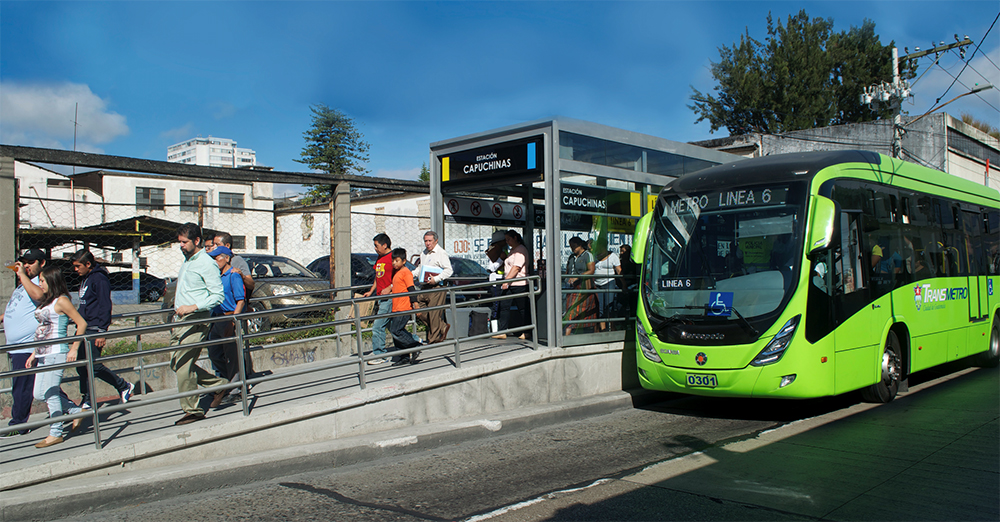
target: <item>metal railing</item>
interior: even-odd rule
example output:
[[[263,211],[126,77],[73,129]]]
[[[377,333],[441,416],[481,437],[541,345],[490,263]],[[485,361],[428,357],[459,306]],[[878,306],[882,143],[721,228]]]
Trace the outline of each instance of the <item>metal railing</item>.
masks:
[[[143,349],[141,336],[166,331],[185,325],[184,321],[142,326],[138,325],[142,317],[157,314],[173,313],[173,308],[117,315],[118,319],[135,319],[136,327],[59,338],[59,343],[90,342],[97,338],[113,339],[136,336],[137,348],[135,352],[111,355],[0,373],[0,378],[10,378],[86,366],[89,379],[89,394],[95,401],[92,410],[8,426],[0,426],[0,433],[39,428],[57,422],[66,422],[81,418],[92,418],[96,449],[102,449],[101,423],[96,402],[94,364],[137,358],[137,365],[130,369],[139,372],[141,391],[147,390],[143,370],[168,366],[169,361],[145,365],[142,359],[153,355],[234,342],[238,345],[238,375],[227,384],[130,402],[126,404],[104,405],[99,409],[102,415],[208,393],[215,393],[240,388],[243,416],[250,415],[249,387],[256,384],[352,365],[359,366],[356,373],[361,389],[366,388],[366,361],[385,357],[381,354],[364,354],[363,335],[372,328],[362,328],[361,322],[441,310],[451,310],[453,321],[457,318],[459,309],[527,296],[529,304],[528,324],[495,332],[459,337],[457,331],[452,338],[430,345],[425,344],[411,349],[392,351],[393,356],[408,355],[421,350],[448,345],[454,345],[454,366],[461,369],[461,342],[488,338],[499,334],[532,332],[531,349],[538,350],[538,340],[535,298],[540,294],[539,276],[530,276],[502,282],[527,281],[530,289],[527,294],[510,294],[456,302],[456,294],[497,286],[497,281],[458,286],[449,286],[391,295],[395,297],[412,296],[447,291],[446,304],[407,311],[360,316],[360,308],[363,303],[385,299],[385,295],[338,300],[209,318],[198,322],[205,324],[234,322],[234,336],[180,345],[171,345],[159,348]],[[244,342],[272,337],[278,334],[298,333],[328,327],[346,330],[326,335],[253,346],[252,351],[267,350],[313,341],[353,336],[357,352],[349,357],[338,357],[322,363],[266,375],[247,377],[246,372]],[[243,327],[247,321],[272,315],[294,313],[321,313],[352,307],[353,317],[248,334]],[[254,301],[320,294],[332,295],[360,287],[341,288],[253,299]],[[53,344],[52,340],[0,346],[0,353]]]

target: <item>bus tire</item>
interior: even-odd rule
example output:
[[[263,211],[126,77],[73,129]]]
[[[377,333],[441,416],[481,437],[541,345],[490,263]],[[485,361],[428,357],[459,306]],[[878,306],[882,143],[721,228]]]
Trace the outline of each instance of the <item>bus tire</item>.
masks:
[[[984,352],[979,353],[975,357],[975,365],[982,367],[997,367],[1000,362],[1000,316],[994,316],[992,324],[988,349]]]
[[[900,344],[896,332],[890,331],[887,337],[880,360],[879,368],[881,377],[878,382],[862,390],[862,396],[866,402],[887,403],[895,399],[902,377],[902,364]]]

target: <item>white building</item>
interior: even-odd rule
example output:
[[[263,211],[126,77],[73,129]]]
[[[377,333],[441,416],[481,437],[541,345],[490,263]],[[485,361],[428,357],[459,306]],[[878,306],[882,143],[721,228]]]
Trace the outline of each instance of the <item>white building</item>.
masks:
[[[256,154],[254,150],[243,148],[238,148],[235,140],[210,136],[206,138],[194,138],[168,147],[167,156],[167,162],[204,166],[236,168],[243,168],[256,165]]]
[[[234,250],[255,253],[274,253],[273,183],[256,182],[216,182],[172,176],[98,170],[67,176],[24,162],[15,162],[19,204],[18,227],[21,231],[19,249],[37,247],[32,242],[50,233],[45,229],[80,230],[79,239],[74,243],[52,248],[52,257],[62,257],[80,248],[87,234],[99,233],[82,229],[144,216],[163,220],[163,226],[188,222],[200,223],[206,229],[231,233]],[[173,241],[162,245],[142,247],[139,255],[149,272],[160,277],[175,277],[182,258]],[[94,249],[95,255],[110,261],[129,264],[132,259],[132,239],[123,237],[115,249]]]

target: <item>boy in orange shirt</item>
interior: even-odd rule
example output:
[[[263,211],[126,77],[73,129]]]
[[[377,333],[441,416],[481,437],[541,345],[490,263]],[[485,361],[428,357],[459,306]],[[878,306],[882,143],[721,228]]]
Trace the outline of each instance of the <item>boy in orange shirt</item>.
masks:
[[[392,295],[415,291],[413,276],[411,271],[405,265],[407,252],[402,248],[392,249],[392,264],[394,271],[392,282]],[[394,350],[405,350],[421,345],[406,328],[409,318],[408,314],[391,317],[389,329],[393,338]],[[412,303],[416,301],[417,297],[412,295],[408,296],[392,297],[392,313],[401,312],[413,310]],[[398,366],[408,364],[416,364],[420,352],[418,351],[399,358],[392,366]]]

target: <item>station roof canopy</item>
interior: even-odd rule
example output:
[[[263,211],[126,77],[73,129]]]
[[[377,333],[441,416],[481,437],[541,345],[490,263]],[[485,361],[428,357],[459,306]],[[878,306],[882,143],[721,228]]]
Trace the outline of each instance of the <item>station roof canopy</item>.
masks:
[[[127,219],[75,229],[63,228],[41,228],[21,230],[22,244],[29,244],[32,248],[49,249],[68,244],[76,244],[114,250],[127,250],[132,248],[135,239],[139,240],[139,247],[163,245],[177,240],[176,231],[183,223],[145,216],[136,216]],[[205,236],[213,235],[218,232],[207,228],[202,230]]]

